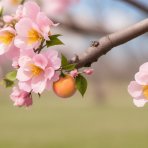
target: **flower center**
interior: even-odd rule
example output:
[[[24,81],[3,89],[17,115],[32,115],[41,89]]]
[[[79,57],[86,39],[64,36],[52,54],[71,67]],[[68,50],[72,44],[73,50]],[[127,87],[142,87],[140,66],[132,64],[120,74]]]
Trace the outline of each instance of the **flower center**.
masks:
[[[146,86],[143,86],[143,95],[146,97],[144,98],[148,100],[148,85],[144,85]]]
[[[35,29],[31,29],[30,31],[29,29],[28,36],[29,36],[28,43],[31,44],[36,42],[40,40],[41,40],[41,36]]]
[[[34,77],[35,76],[39,76],[43,71],[43,69],[33,64],[31,64],[30,67],[31,67],[31,71]]]
[[[15,36],[13,33],[8,32],[4,32],[4,33],[0,35],[0,42],[1,42],[6,45],[9,45],[12,41]]]
[[[10,1],[12,5],[16,5],[20,4],[20,0],[10,0]]]

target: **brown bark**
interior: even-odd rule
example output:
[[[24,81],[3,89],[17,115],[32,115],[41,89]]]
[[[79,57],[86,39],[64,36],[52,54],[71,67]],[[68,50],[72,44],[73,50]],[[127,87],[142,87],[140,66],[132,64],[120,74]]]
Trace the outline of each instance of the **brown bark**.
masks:
[[[142,21],[127,28],[123,29],[122,30],[108,35],[104,37],[103,37],[97,41],[94,42],[91,47],[90,47],[86,50],[87,51],[81,54],[83,55],[77,56],[76,56],[69,61],[72,63],[77,63],[77,68],[79,68],[91,66],[92,63],[97,61],[99,58],[100,57],[108,52],[114,47],[118,46],[127,42],[139,36],[148,32],[148,19],[146,19]]]

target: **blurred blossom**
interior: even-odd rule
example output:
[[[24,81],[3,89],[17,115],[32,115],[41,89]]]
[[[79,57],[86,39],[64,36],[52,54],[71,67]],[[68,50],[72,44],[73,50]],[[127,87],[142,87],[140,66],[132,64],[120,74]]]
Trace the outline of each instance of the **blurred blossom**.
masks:
[[[83,72],[88,75],[89,75],[93,74],[94,70],[92,69],[85,69]]]
[[[135,74],[135,81],[133,81],[129,84],[128,89],[129,94],[133,97],[133,101],[136,106],[138,107],[142,107],[144,106],[147,101],[148,103],[148,62],[140,66],[139,72]]]
[[[73,4],[79,1],[80,0],[43,0],[43,7],[45,12],[46,12],[50,15],[54,15],[59,14],[64,12]]]
[[[0,2],[0,6],[4,8],[4,13],[14,13],[16,10],[18,6],[21,2],[23,0],[3,0]]]

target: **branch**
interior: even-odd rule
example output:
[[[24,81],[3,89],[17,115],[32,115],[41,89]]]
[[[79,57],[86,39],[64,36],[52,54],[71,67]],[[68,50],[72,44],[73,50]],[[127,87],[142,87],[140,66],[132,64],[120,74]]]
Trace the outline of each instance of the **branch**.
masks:
[[[85,53],[84,53],[78,57],[79,56],[76,56],[70,60],[70,63],[77,63],[77,68],[87,67],[91,66],[92,63],[97,61],[99,57],[100,57],[108,52],[114,47],[118,46],[127,42],[139,36],[148,32],[148,19],[146,19],[136,24],[122,30],[111,34],[104,37],[99,40],[94,42],[91,47],[88,48]]]
[[[76,32],[88,35],[96,35],[100,34],[101,35],[105,35],[109,33],[109,31],[106,31],[108,30],[104,28],[103,25],[94,26],[86,27],[83,26],[83,27],[73,22],[71,22],[67,20],[61,22],[57,20],[54,22],[58,22],[60,23],[60,27],[65,28],[63,29],[68,29],[73,31]]]
[[[137,1],[133,0],[122,0],[125,2],[141,10],[145,13],[148,14],[148,7],[146,5],[142,4]]]

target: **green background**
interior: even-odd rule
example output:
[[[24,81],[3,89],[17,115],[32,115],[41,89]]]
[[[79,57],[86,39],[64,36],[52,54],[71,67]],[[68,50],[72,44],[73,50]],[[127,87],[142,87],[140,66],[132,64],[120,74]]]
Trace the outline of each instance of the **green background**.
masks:
[[[127,84],[119,83],[116,84],[108,84],[107,91],[108,89],[108,95],[106,103],[100,105],[96,105],[93,100],[93,96],[91,92],[91,87],[88,88],[88,91],[84,98],[81,98],[78,93],[73,97],[67,100],[63,100],[57,97],[50,92],[46,92],[41,98],[34,97],[34,105],[30,108],[26,109],[22,108],[13,107],[11,102],[7,95],[2,94],[9,94],[3,89],[1,89],[0,108],[0,148],[68,148],[126,148],[147,148],[148,144],[148,116],[147,105],[143,108],[137,108],[132,104],[132,100],[128,94],[126,90]]]

